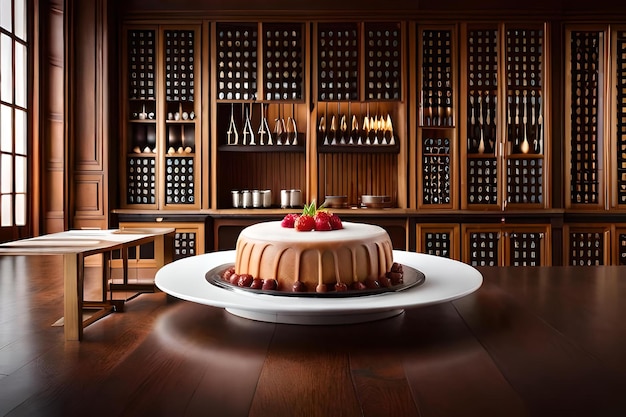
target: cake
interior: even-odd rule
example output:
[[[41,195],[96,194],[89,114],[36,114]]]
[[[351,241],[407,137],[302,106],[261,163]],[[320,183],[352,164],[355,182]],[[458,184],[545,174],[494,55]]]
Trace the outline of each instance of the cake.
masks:
[[[385,230],[375,225],[341,222],[338,230],[325,230],[300,231],[296,228],[284,227],[280,221],[256,223],[246,228],[239,235],[236,246],[236,258],[234,268],[225,272],[223,278],[238,286],[283,291],[314,292],[339,291],[386,287],[402,283],[402,266],[393,263],[391,239]]]

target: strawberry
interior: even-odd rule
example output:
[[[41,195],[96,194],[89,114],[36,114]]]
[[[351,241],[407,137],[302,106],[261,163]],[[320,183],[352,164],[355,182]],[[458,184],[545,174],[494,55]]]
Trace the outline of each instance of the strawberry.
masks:
[[[336,215],[332,215],[331,213],[329,220],[332,230],[336,230],[343,229],[343,227],[341,219]]]
[[[299,231],[308,231],[312,230],[321,231],[326,231],[343,228],[341,221],[338,217],[329,212],[325,209],[323,203],[320,207],[316,207],[315,200],[309,204],[305,204],[301,215],[295,219],[294,228]],[[288,222],[287,217],[291,215],[287,215],[281,224],[285,227],[284,224]]]
[[[305,204],[301,215],[297,218],[295,222],[294,227],[297,231],[308,231],[315,230],[315,223],[314,216],[317,210],[314,201],[310,205]]]
[[[295,230],[300,231],[311,231],[315,229],[315,221],[313,217],[307,214],[303,214],[296,219],[294,225]]]
[[[317,211],[315,215],[314,214],[315,226],[315,230],[320,231],[327,231],[332,230],[331,224],[330,221],[331,215],[328,213],[324,211]]]
[[[287,228],[294,228],[295,222],[296,220],[299,216],[299,214],[294,213],[290,213],[285,216],[281,222],[281,226]]]

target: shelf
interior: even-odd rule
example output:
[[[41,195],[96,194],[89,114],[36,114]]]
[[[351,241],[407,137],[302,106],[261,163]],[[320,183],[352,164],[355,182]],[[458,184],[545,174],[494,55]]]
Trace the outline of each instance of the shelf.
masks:
[[[393,145],[322,145],[318,145],[318,153],[323,153],[392,153],[396,154],[400,152],[400,147],[397,143]]]
[[[306,149],[304,145],[218,145],[218,151],[223,152],[234,152],[257,153],[273,152],[280,153],[278,152],[289,153],[304,153]]]

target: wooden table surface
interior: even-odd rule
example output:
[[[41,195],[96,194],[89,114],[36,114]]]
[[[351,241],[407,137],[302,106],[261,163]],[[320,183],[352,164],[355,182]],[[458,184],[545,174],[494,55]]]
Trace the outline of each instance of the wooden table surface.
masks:
[[[173,301],[162,293],[141,295],[128,303],[124,313],[108,317],[86,328],[83,343],[56,348],[36,359],[40,384],[31,396],[15,407],[16,416],[25,411],[60,410],[65,415],[89,415],[214,416],[617,416],[626,415],[626,268],[608,267],[479,268],[484,277],[484,285],[473,294],[451,302],[407,310],[403,315],[375,322],[340,326],[304,326],[255,322],[231,315],[222,309],[183,301]],[[0,378],[0,392],[12,377]]]

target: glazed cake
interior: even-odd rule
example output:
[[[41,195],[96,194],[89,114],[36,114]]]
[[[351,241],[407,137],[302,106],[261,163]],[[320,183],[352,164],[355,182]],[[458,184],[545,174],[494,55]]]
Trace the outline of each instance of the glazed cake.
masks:
[[[256,287],[270,283],[280,291],[320,292],[385,287],[401,282],[402,276],[401,266],[393,264],[391,239],[385,230],[375,225],[344,222],[341,230],[300,232],[292,228],[281,227],[281,221],[259,223],[245,228],[239,235],[236,247],[236,259],[232,282],[236,281],[238,285]]]

